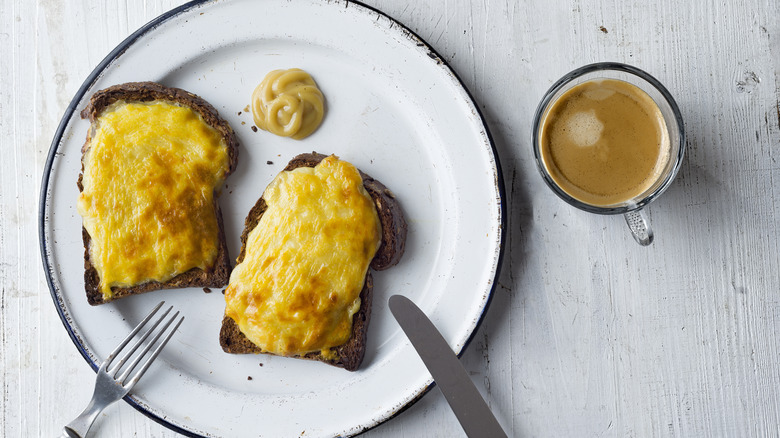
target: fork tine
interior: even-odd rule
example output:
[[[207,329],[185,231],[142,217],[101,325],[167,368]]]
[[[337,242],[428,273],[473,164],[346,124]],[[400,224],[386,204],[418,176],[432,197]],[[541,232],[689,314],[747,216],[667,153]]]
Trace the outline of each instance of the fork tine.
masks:
[[[185,316],[182,316],[176,323],[174,327],[160,343],[141,367],[131,379],[124,386],[128,391],[133,388],[161,352],[183,321]],[[155,339],[155,342],[159,337],[176,317],[178,315],[175,315],[171,320]],[[153,343],[151,343],[144,353],[145,354],[149,349]],[[133,367],[135,367],[135,363]]]
[[[164,300],[157,304],[148,315],[137,325],[117,347],[112,351],[104,362],[101,367],[107,367],[112,362],[115,357],[128,343],[133,338],[164,304]]]
[[[106,372],[113,376],[118,372],[125,363],[157,327],[160,323],[169,313],[174,308],[171,305],[163,314],[156,318],[149,329],[145,331],[143,335],[138,339],[135,342],[130,349],[124,352],[118,363],[111,367],[111,369]],[[145,319],[139,326],[145,325],[148,321]]]
[[[125,381],[130,374],[147,354],[178,316],[179,312],[177,311],[163,326],[150,342],[146,346],[135,358],[133,361],[116,380],[121,383],[129,390],[141,376],[149,366],[153,360],[154,360],[181,323],[183,316],[178,322],[149,358],[132,380],[126,384],[124,384]]]
[[[178,328],[183,321],[185,316],[182,316],[170,332],[161,342],[145,363],[143,364],[141,369],[137,371],[130,381],[125,386],[129,391],[137,383],[160,353],[166,345]]]

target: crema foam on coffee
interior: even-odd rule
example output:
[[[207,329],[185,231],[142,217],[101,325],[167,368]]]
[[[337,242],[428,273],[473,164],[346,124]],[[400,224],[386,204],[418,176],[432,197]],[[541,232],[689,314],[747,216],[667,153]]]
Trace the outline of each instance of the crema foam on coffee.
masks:
[[[599,79],[578,84],[558,98],[543,115],[540,139],[541,157],[546,170],[557,185],[573,198],[590,205],[602,207],[622,205],[640,197],[658,181],[669,161],[670,155],[670,140],[662,113],[652,98],[636,86],[624,81],[612,79]]]

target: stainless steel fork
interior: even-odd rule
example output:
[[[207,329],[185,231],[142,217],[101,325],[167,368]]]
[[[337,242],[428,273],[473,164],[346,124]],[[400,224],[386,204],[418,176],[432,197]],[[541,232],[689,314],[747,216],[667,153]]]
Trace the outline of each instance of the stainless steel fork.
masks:
[[[183,320],[183,316],[177,320],[178,311],[170,318],[138,354],[132,355],[166,318],[173,307],[169,307],[164,313],[152,321],[154,316],[165,302],[160,302],[133,330],[116,348],[107,358],[98,370],[94,392],[91,400],[84,411],[75,419],[64,427],[61,437],[70,438],[84,438],[100,412],[108,406],[128,394],[143,375],[173,335]],[[123,351],[127,345],[151,320],[151,326],[127,351]],[[147,355],[160,338],[167,332],[167,334],[158,344],[135,374],[130,376],[133,371]],[[116,364],[111,365],[119,353],[123,353]],[[174,321],[176,322],[172,329],[168,330]],[[125,368],[124,365],[131,359],[133,359]]]

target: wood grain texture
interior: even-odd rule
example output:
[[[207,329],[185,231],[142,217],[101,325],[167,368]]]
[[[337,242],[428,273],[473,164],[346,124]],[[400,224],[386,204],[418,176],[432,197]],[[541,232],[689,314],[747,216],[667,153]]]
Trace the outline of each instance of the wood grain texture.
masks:
[[[775,234],[780,222],[780,3],[773,0],[733,2],[632,1],[620,2],[569,0],[520,2],[448,0],[421,2],[372,0],[368,3],[403,23],[433,46],[465,83],[487,119],[502,162],[507,191],[508,237],[502,274],[488,316],[461,360],[511,436],[770,436],[780,431],[780,252]],[[83,407],[91,394],[94,375],[70,342],[51,302],[40,264],[37,240],[37,204],[41,173],[51,138],[70,99],[95,65],[128,34],[181,1],[108,0],[104,2],[0,1],[0,252],[0,432],[4,436],[52,436]],[[673,187],[647,210],[657,235],[652,247],[638,247],[619,218],[589,215],[567,206],[546,188],[536,170],[530,146],[531,119],[539,99],[557,78],[582,64],[611,60],[633,64],[655,75],[674,94],[685,119],[688,153]],[[459,436],[463,432],[436,388],[400,416],[364,434],[373,437],[396,436],[432,437]],[[109,408],[95,426],[94,436],[172,437],[176,435],[122,403]]]

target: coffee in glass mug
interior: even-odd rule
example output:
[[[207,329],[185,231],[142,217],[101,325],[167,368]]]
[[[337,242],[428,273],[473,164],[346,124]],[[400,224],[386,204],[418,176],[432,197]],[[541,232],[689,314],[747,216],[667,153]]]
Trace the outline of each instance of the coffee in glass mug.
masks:
[[[544,97],[535,116],[533,137],[535,157],[540,171],[546,182],[561,198],[578,208],[598,214],[624,214],[631,230],[638,242],[645,245],[652,241],[653,235],[647,219],[641,213],[641,209],[666,189],[679,169],[684,153],[684,141],[682,119],[676,104],[666,89],[650,75],[633,67],[617,63],[600,63],[583,67],[572,72],[557,82]]]

